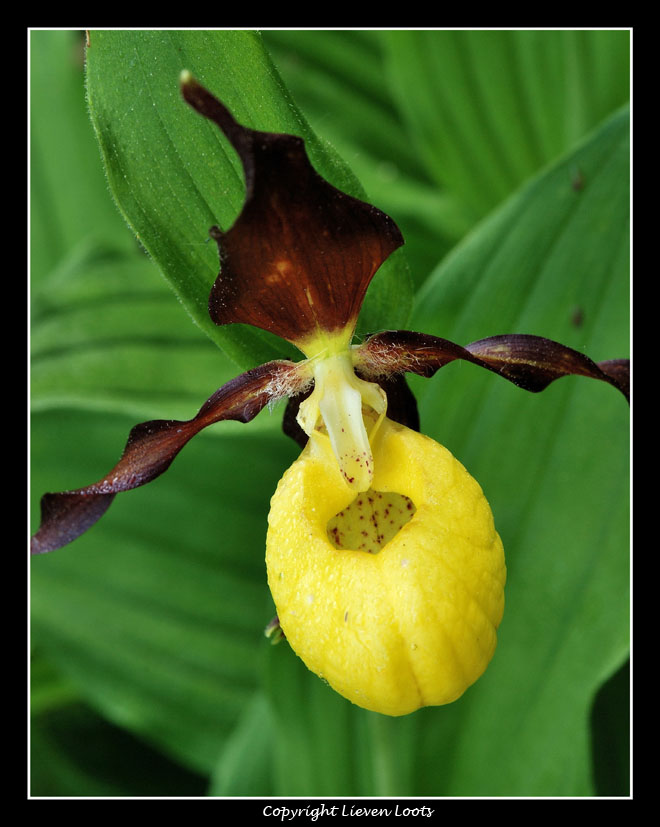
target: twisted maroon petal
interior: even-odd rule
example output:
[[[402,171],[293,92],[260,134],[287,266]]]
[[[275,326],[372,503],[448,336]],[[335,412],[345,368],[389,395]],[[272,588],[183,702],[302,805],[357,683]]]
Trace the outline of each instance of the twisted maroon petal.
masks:
[[[221,102],[185,72],[181,84],[183,98],[199,113],[212,121],[221,129],[240,157],[246,178],[246,200],[240,216],[226,233],[215,227],[209,231],[219,245],[221,270],[209,297],[209,314],[216,324],[243,322],[269,331],[297,344],[310,340],[320,330],[332,332],[354,327],[370,279],[389,255],[404,243],[399,229],[389,217],[372,206],[339,191],[320,176],[311,165],[301,138],[283,134],[260,132],[239,125]]]
[[[610,360],[596,363],[584,354],[551,340],[537,336],[518,334],[496,336],[483,339],[462,347],[446,339],[408,331],[387,331],[373,336],[357,349],[356,366],[364,376],[373,378],[399,372],[410,372],[429,377],[446,364],[457,359],[462,359],[497,373],[523,389],[533,392],[541,391],[557,378],[569,375],[580,375],[609,382],[629,400],[629,359]]]
[[[193,419],[187,421],[167,420],[155,420],[139,424],[132,429],[120,461],[105,477],[90,486],[72,491],[45,494],[41,501],[41,524],[31,543],[31,553],[42,553],[54,550],[74,540],[94,524],[106,511],[117,493],[144,485],[162,474],[189,440],[205,427],[223,420],[251,421],[268,402],[298,392],[308,381],[295,363],[284,361],[275,361],[246,372],[224,385],[207,400]]]

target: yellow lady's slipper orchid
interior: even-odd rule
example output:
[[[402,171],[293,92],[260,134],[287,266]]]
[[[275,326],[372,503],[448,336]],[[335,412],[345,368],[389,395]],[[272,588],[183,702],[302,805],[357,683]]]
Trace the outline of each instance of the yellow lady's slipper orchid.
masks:
[[[164,473],[187,442],[208,425],[227,419],[249,422],[270,402],[289,397],[284,429],[306,447],[282,479],[272,500],[267,541],[268,579],[285,637],[307,666],[356,704],[385,714],[403,715],[425,705],[445,704],[458,698],[485,670],[493,654],[504,603],[505,563],[489,506],[478,484],[446,449],[416,431],[417,407],[402,375],[407,371],[428,377],[453,359],[463,359],[492,371],[535,393],[563,375],[577,374],[605,381],[628,395],[628,360],[594,362],[583,354],[541,337],[522,335],[493,336],[462,347],[446,340],[410,331],[385,331],[351,346],[357,318],[369,282],[386,258],[404,243],[395,221],[374,207],[337,190],[313,170],[300,137],[256,131],[238,124],[226,107],[185,71],[180,84],[186,102],[219,127],[239,155],[245,171],[246,197],[242,212],[226,233],[215,226],[209,232],[219,245],[221,269],[209,295],[209,314],[216,324],[248,323],[293,342],[306,357],[302,362],[272,361],[249,370],[217,389],[190,420],[153,420],[133,427],[119,463],[97,483],[71,491],[43,495],[40,527],[32,539],[32,553],[46,553],[72,542],[101,518],[117,494],[144,485]]]

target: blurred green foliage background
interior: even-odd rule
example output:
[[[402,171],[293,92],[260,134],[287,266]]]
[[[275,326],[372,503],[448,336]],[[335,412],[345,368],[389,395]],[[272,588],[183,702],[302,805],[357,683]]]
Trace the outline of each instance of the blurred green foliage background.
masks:
[[[373,280],[359,330],[407,327],[465,343],[493,334],[518,332],[549,336],[601,360],[629,355],[629,31],[460,31],[103,31],[81,32],[31,31],[30,60],[33,527],[41,493],[88,485],[113,467],[133,423],[150,418],[190,418],[217,387],[245,368],[291,351],[285,344],[239,325],[217,330],[205,317],[206,297],[219,268],[209,225],[229,226],[240,210],[244,188],[239,163],[218,132],[181,103],[176,81],[187,67],[248,126],[303,135],[315,165],[331,182],[387,211],[403,229],[406,245]],[[353,707],[306,670],[285,643],[272,648],[261,632],[274,613],[266,583],[264,553],[269,498],[298,449],[280,433],[281,406],[246,425],[223,423],[194,439],[163,478],[118,499],[100,523],[71,546],[31,561],[32,657],[31,795],[35,796],[616,796],[629,794],[628,703],[628,408],[612,387],[576,377],[562,379],[540,395],[530,395],[471,365],[452,363],[431,380],[411,381],[419,402],[423,431],[447,446],[482,484],[508,555],[507,605],[496,656],[484,677],[456,703],[394,720]]]

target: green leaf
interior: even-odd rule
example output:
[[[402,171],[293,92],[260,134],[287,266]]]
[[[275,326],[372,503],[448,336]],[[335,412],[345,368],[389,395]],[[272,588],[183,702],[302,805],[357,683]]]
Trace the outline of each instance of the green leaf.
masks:
[[[206,779],[178,766],[123,729],[111,725],[83,703],[72,702],[41,712],[33,718],[31,724],[31,779],[30,792],[32,797],[102,797],[163,796],[171,795],[174,790],[181,796],[199,796],[205,793]]]
[[[427,726],[439,736],[450,725],[456,734],[454,747],[441,760],[444,793],[462,795],[585,795],[593,791],[590,773],[589,712],[596,690],[626,657],[628,646],[628,410],[623,398],[609,387],[576,377],[562,379],[537,396],[525,393],[470,365],[449,365],[428,383],[419,383],[422,429],[448,446],[479,481],[491,503],[508,559],[507,605],[496,658],[483,679],[437,723],[428,712]],[[531,332],[561,341],[599,360],[627,356],[629,334],[628,209],[629,123],[627,110],[614,116],[577,151],[524,188],[473,233],[432,275],[418,299],[414,328],[462,343],[503,331]],[[438,776],[422,769],[421,784],[425,794],[437,789]],[[437,748],[431,744],[419,757],[429,761]],[[580,188],[573,186],[579,170]]]
[[[259,658],[268,644],[261,632],[272,615],[263,562],[268,502],[278,478],[295,453],[281,435],[274,439],[252,436],[250,462],[246,463],[243,441],[218,441],[201,436],[188,445],[165,476],[148,486],[118,498],[102,523],[59,554],[46,555],[32,562],[32,638],[87,700],[112,722],[136,733],[196,771],[209,774],[216,764],[224,742],[259,683]],[[39,492],[100,475],[107,468],[109,444],[118,452],[132,423],[123,418],[53,412],[35,416],[32,432],[34,491]]]
[[[629,99],[629,31],[451,30],[445,31],[396,31],[388,35],[391,77],[401,109],[409,124],[411,137],[420,152],[433,179],[454,194],[478,219],[533,173],[571,147],[601,120]]]
[[[337,144],[356,148],[369,152],[375,158],[394,158],[407,178],[422,180],[426,174],[418,154],[411,145],[402,120],[388,86],[383,84],[384,59],[382,39],[378,31],[285,31],[264,31],[264,40],[289,88],[316,132]]]
[[[84,32],[36,30],[30,32],[30,277],[33,286],[56,266],[71,248],[91,235],[126,250],[134,248],[134,243],[108,193],[97,143],[89,120],[84,93]]]
[[[111,724],[85,703],[70,681],[63,677],[38,649],[31,657],[30,668],[31,700],[30,751],[30,793],[32,797],[167,795],[175,790],[181,795],[204,795],[207,780],[179,766],[127,731]]]
[[[31,377],[32,409],[36,411],[67,407],[129,414],[137,419],[173,418],[188,420],[215,390],[238,374],[236,366],[192,325],[155,266],[147,257],[135,250],[128,252],[89,241],[75,249],[32,295]],[[279,424],[275,417],[263,417],[256,422],[250,433],[260,429],[279,430]],[[224,436],[244,435],[245,429],[238,423],[227,423],[227,427],[213,431]]]
[[[416,785],[413,775],[414,758],[417,747],[415,740],[415,716],[394,719],[361,709],[342,698],[308,669],[285,642],[271,648],[267,656],[266,686],[268,690],[275,724],[273,759],[276,777],[276,794],[283,796],[401,796],[415,794]]]
[[[272,781],[273,771],[272,762],[273,740],[273,728],[272,717],[268,702],[263,692],[258,692],[245,707],[240,719],[224,746],[221,757],[213,775],[209,795],[216,796],[269,796],[273,794]]]
[[[630,748],[630,661],[628,660],[601,688],[597,695],[591,712],[592,734],[593,776],[597,794],[613,796],[629,796],[631,787],[630,768],[631,757]]]
[[[239,122],[256,129],[301,135],[317,170],[342,190],[362,198],[362,191],[347,167],[316,139],[284,88],[257,34],[237,31],[107,31],[92,33],[88,53],[87,85],[90,111],[105,163],[110,187],[129,224],[162,271],[196,323],[240,365],[246,367],[281,356],[283,345],[273,337],[245,326],[216,327],[209,318],[207,308],[209,291],[218,271],[218,251],[208,242],[208,228],[216,223],[226,230],[239,214],[244,196],[243,174],[236,155],[219,131],[183,104],[178,88],[178,77],[184,67],[224,102]],[[391,309],[405,318],[409,307],[410,285],[401,253],[392,257],[376,277],[366,299],[364,323],[373,329]]]

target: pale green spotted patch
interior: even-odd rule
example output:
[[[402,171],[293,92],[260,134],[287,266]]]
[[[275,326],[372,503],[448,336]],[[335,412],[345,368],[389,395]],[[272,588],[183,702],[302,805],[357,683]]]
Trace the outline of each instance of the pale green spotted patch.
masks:
[[[370,489],[356,497],[351,504],[334,516],[328,523],[327,531],[330,542],[338,549],[360,550],[371,553],[377,553],[391,540],[397,535],[401,528],[409,522],[416,510],[415,505],[409,497],[393,492],[381,492]]]

